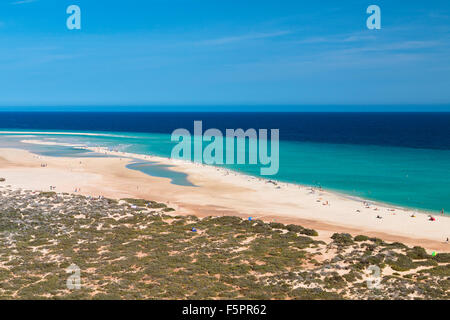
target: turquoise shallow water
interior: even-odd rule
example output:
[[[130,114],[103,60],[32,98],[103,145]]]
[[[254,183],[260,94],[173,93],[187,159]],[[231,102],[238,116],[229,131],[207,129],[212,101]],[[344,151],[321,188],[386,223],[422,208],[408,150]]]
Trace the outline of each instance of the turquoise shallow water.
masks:
[[[289,141],[280,141],[280,169],[277,175],[265,178],[301,184],[317,186],[351,195],[402,206],[426,210],[450,212],[450,150],[423,149],[387,146],[317,143]],[[128,152],[169,157],[175,143],[170,141],[170,134],[125,133],[107,132],[117,136],[86,136],[80,135],[62,136],[44,135],[26,138],[30,139],[43,139],[48,141],[81,144],[89,146],[102,146]],[[78,148],[47,146],[40,146],[19,144],[20,139],[2,136],[0,146],[19,146],[41,154],[59,156],[96,156],[82,152]],[[140,170],[150,175],[163,176],[172,179],[172,183],[183,185],[190,185],[186,177],[172,171],[168,168],[163,168],[147,163],[130,164],[131,169]],[[235,165],[226,167],[245,173],[259,176],[260,165]]]
[[[153,162],[139,160],[135,162],[128,165],[127,164],[127,168],[134,170],[140,171],[147,174],[152,176],[159,177],[167,178],[171,179],[171,183],[182,186],[186,186],[195,187],[195,185],[190,182],[188,178],[187,174],[171,170],[170,169],[171,166],[158,164]]]

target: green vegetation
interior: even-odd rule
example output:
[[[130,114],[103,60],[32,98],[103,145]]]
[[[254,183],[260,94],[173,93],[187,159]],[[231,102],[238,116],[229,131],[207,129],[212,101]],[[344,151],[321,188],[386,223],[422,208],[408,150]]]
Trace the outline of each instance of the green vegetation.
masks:
[[[354,244],[354,242],[351,235],[349,234],[344,233],[340,234],[338,233],[334,233],[331,238],[332,240],[333,238],[333,242],[339,246],[348,246]]]
[[[411,269],[415,269],[417,266],[413,261],[412,259],[405,255],[401,254],[395,254],[395,258],[391,260],[388,260],[387,262],[393,270],[398,271],[407,271]]]
[[[40,192],[40,196],[43,197],[48,197],[46,198],[55,197],[57,195],[56,192]]]
[[[437,255],[433,257],[434,260],[441,263],[450,263],[450,253],[438,253]]]
[[[166,205],[162,203],[158,203],[154,201],[151,201],[143,199],[136,199],[126,198],[124,199],[120,199],[130,204],[140,207],[144,207],[156,209],[164,208],[168,208],[167,207]]]
[[[199,218],[194,216],[181,216],[164,204],[142,199],[102,199],[50,192],[10,191],[3,189],[0,194],[0,298],[5,299],[205,299],[405,299],[415,297],[441,299],[449,299],[449,254],[439,254],[432,258],[420,247],[409,248],[401,244],[387,244],[379,239],[335,233],[329,243],[315,240],[316,231],[295,225],[286,225],[228,216]],[[391,268],[397,272],[391,276],[382,276],[382,286],[376,290],[368,289],[366,269],[371,265],[377,265],[382,269]],[[81,290],[71,290],[66,287],[66,281],[70,275],[66,270],[73,263],[81,269]],[[420,265],[421,271],[414,272]]]
[[[416,246],[411,249],[407,251],[407,256],[412,259],[425,259],[429,258],[429,256],[426,252],[424,248]]]
[[[362,235],[358,235],[354,237],[354,241],[358,242],[367,241],[369,240],[369,237]]]

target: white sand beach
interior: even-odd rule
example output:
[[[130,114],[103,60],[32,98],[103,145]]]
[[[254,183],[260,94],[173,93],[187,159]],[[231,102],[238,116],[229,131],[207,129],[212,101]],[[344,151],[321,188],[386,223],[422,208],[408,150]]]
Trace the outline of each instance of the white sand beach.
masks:
[[[54,191],[87,195],[117,198],[133,197],[163,202],[176,209],[176,214],[191,214],[199,216],[211,216],[232,215],[257,218],[266,221],[297,224],[317,230],[320,238],[327,239],[335,232],[347,232],[353,235],[361,234],[378,237],[387,241],[398,241],[410,245],[419,245],[427,249],[442,252],[450,252],[450,245],[445,241],[450,235],[450,217],[434,215],[435,221],[429,221],[428,214],[416,213],[411,209],[397,208],[388,205],[372,203],[368,206],[362,201],[331,192],[293,184],[281,183],[244,175],[225,169],[194,163],[158,157],[110,151],[104,148],[89,148],[94,152],[118,156],[109,158],[71,158],[39,156],[23,150],[15,149],[0,149],[0,177],[5,178],[5,182],[0,183],[0,187],[4,187],[49,191],[51,186],[56,187]],[[189,181],[197,187],[183,186],[171,184],[168,178],[153,177],[138,171],[125,168],[132,161],[129,157],[152,161],[171,166],[171,170],[187,173]]]

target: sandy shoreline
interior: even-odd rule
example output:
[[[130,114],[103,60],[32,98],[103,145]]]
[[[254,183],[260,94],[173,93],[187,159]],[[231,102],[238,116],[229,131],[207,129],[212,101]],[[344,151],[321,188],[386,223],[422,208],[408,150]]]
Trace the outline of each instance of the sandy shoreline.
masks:
[[[16,134],[21,136],[25,134],[34,135],[67,135],[71,136],[75,135],[82,136],[93,136],[112,137],[130,137],[128,136],[119,135],[113,134],[103,133],[99,133],[77,132],[61,132],[45,131],[39,132],[41,131],[0,131],[0,134],[9,134],[16,135]]]
[[[419,245],[431,250],[442,252],[450,252],[450,244],[445,243],[445,239],[450,236],[450,217],[435,215],[436,221],[430,222],[426,214],[418,214],[412,219],[413,210],[384,205],[370,201],[372,205],[368,208],[358,199],[322,190],[311,191],[310,187],[278,182],[273,183],[261,178],[253,177],[216,167],[158,157],[110,151],[105,148],[88,148],[94,152],[118,156],[114,158],[66,158],[38,156],[23,150],[13,149],[0,149],[0,176],[7,179],[0,186],[9,185],[13,188],[19,188],[48,191],[50,186],[56,186],[55,191],[73,193],[78,189],[80,194],[96,196],[101,195],[113,198],[135,197],[164,202],[177,210],[177,214],[193,214],[199,216],[208,216],[233,215],[258,218],[267,221],[298,224],[319,231],[319,238],[329,238],[335,232],[347,232],[353,235],[362,234],[379,237],[387,241],[398,241],[410,245]],[[125,168],[132,160],[127,158],[142,159],[172,166],[171,170],[187,173],[189,181],[199,187],[182,186],[170,184],[170,179],[149,176],[141,172]],[[41,167],[41,163],[46,163],[47,167]]]

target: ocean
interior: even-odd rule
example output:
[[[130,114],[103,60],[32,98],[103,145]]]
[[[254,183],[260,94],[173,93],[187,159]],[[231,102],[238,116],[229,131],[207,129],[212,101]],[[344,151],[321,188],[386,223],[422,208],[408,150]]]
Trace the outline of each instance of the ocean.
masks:
[[[90,146],[102,146],[128,152],[169,157],[175,143],[170,140],[170,135],[176,128],[186,128],[193,133],[193,122],[200,119],[203,123],[203,129],[216,128],[223,132],[227,129],[280,129],[280,168],[277,174],[266,178],[305,185],[318,186],[341,193],[400,206],[429,211],[450,211],[450,113],[293,113],[285,112],[275,113],[261,112],[257,113],[221,112],[166,113],[158,112],[149,113],[103,112],[0,112],[0,131],[32,131],[34,134],[26,134],[26,139],[36,139]],[[43,146],[20,143],[24,136],[5,133],[0,136],[0,147],[21,147],[40,154],[59,156],[94,156],[76,148],[57,146]],[[129,167],[153,175],[171,178],[173,183],[192,186],[184,176],[175,174],[169,168],[153,164],[137,162]],[[223,166],[258,177],[260,166],[248,165],[225,165]],[[90,136],[81,134],[65,135],[35,134],[40,131],[98,133],[106,135]]]

